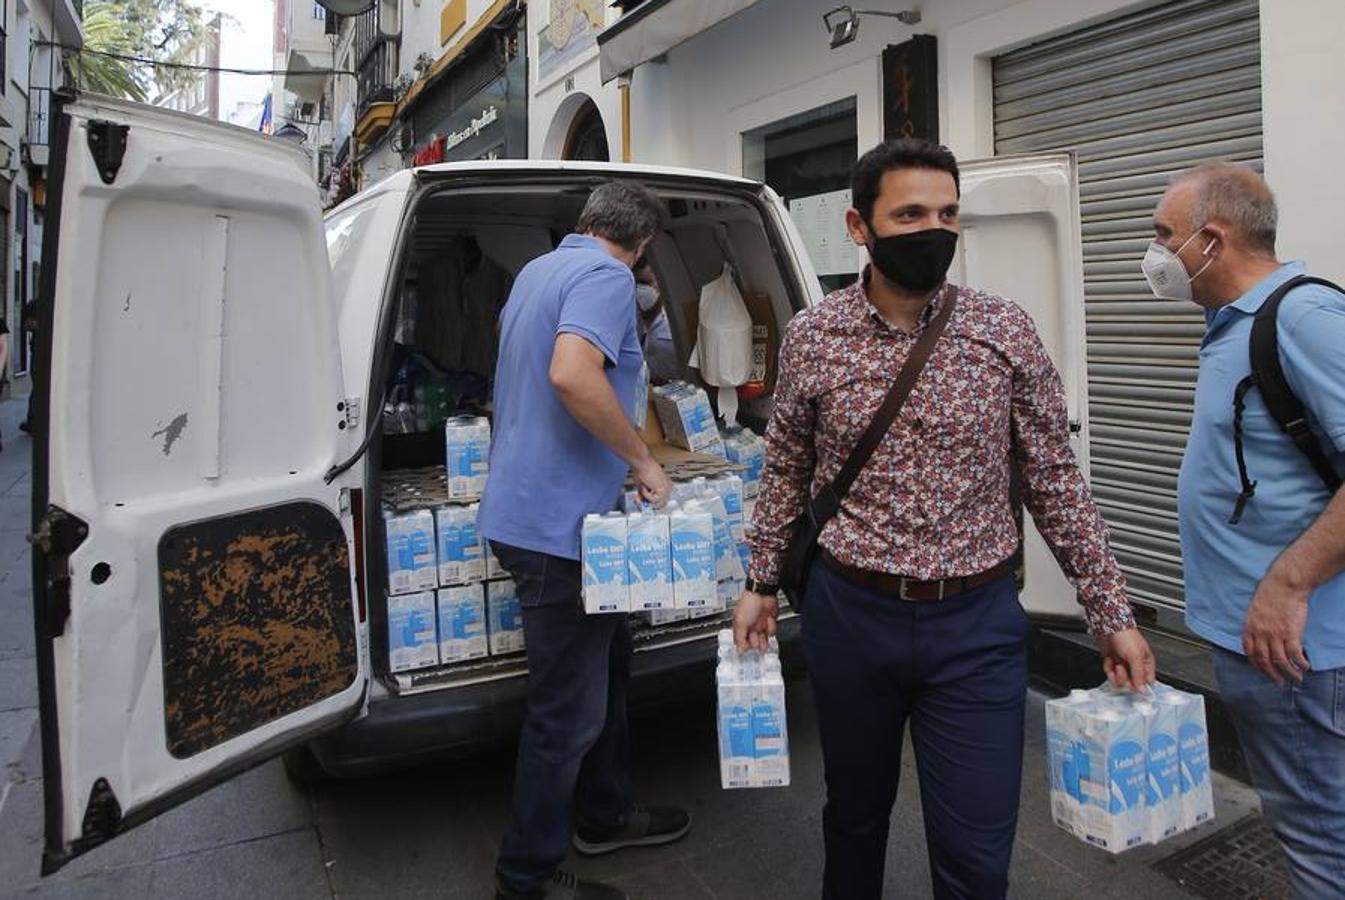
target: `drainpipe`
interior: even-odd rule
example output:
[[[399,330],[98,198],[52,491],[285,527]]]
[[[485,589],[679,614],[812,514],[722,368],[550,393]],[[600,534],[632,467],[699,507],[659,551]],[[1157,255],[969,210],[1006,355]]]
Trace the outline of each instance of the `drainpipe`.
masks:
[[[621,108],[621,158],[624,163],[632,162],[631,141],[631,100],[630,96],[631,80],[631,75],[628,73],[618,78],[618,86],[620,94]]]

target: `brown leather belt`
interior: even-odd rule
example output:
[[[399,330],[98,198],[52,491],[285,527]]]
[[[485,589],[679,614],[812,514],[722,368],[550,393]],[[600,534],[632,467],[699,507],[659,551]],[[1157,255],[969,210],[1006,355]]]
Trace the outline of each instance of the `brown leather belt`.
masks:
[[[927,581],[916,580],[893,574],[877,572],[848,565],[838,560],[824,548],[818,547],[819,553],[825,562],[848,579],[864,586],[910,601],[937,601],[951,598],[1014,573],[1013,559],[1006,560],[980,573],[969,576]]]

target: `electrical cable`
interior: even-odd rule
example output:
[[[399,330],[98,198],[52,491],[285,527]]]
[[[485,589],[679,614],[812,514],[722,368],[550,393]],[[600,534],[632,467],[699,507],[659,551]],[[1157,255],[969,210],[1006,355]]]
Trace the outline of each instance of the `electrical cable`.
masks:
[[[249,69],[230,67],[211,66],[156,60],[149,58],[100,50],[48,41],[33,41],[33,46],[55,48],[75,53],[96,55],[128,62],[164,68],[256,76],[270,76],[285,75],[308,76],[347,75],[358,77],[359,73],[353,70],[332,68],[299,70],[285,69]]]

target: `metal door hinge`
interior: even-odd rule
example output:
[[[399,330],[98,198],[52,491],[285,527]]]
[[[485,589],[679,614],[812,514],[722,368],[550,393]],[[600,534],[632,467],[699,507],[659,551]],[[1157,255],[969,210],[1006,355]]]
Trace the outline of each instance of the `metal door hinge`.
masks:
[[[34,532],[26,537],[43,558],[46,616],[42,625],[45,636],[54,638],[62,635],[70,613],[71,603],[71,572],[68,558],[88,537],[88,524],[53,505],[39,522]]]
[[[342,428],[354,428],[359,424],[360,418],[360,401],[356,398],[346,398],[337,404],[338,411],[344,415]]]
[[[86,125],[88,145],[96,167],[103,182],[110,185],[115,182],[124,158],[129,130],[129,126],[104,120],[91,120]]]

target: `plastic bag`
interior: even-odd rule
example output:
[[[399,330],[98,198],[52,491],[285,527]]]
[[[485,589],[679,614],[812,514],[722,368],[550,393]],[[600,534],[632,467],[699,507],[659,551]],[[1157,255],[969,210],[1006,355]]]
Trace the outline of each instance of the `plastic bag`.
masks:
[[[730,424],[736,423],[738,403],[736,388],[751,379],[753,353],[751,316],[734,280],[731,267],[725,265],[722,275],[702,288],[699,306],[697,342],[689,365],[699,369],[703,382],[717,389],[718,412]]]

